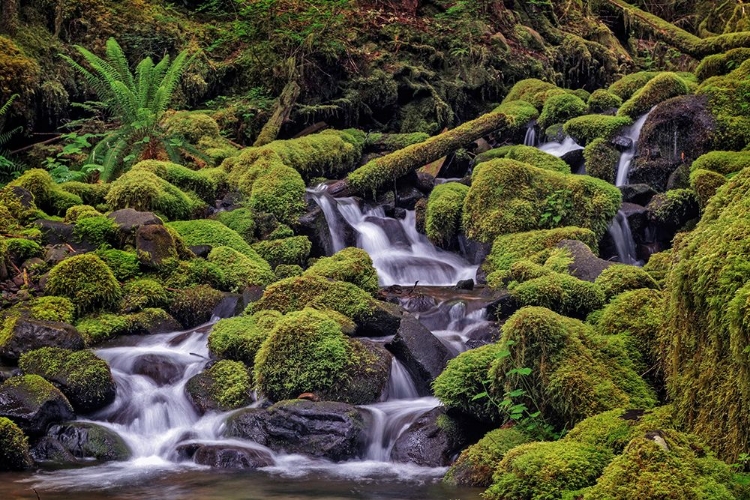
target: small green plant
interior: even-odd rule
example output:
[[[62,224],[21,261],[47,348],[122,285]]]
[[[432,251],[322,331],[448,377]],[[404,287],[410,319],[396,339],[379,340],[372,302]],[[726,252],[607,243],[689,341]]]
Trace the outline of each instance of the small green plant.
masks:
[[[571,199],[572,193],[568,190],[563,189],[555,191],[548,196],[545,201],[545,208],[540,218],[540,224],[544,227],[553,228],[558,226],[563,219],[573,207]]]
[[[23,166],[10,158],[8,153],[3,150],[3,145],[9,141],[12,135],[20,131],[22,127],[17,127],[4,133],[0,132],[0,181],[4,179],[8,179],[18,175],[22,172]],[[6,103],[0,106],[0,120],[5,115],[13,102],[18,96],[18,94],[13,94]]]

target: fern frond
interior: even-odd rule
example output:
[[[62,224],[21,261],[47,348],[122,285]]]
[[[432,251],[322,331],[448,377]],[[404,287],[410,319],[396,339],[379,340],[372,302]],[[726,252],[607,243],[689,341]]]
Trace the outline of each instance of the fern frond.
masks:
[[[0,133],[0,145],[2,145],[6,143],[10,140],[11,136],[23,130],[23,129],[24,128],[19,126],[6,132]]]
[[[213,165],[213,159],[202,151],[196,147],[186,141],[182,144],[181,148],[190,155],[202,161],[208,165]]]
[[[120,80],[132,91],[135,91],[133,76],[130,70],[128,62],[121,47],[114,38],[109,38],[106,43],[106,53],[108,61],[120,76]]]
[[[159,84],[158,89],[154,97],[154,101],[151,109],[158,113],[164,112],[171,101],[174,92],[185,68],[188,60],[188,51],[183,51],[175,58]]]
[[[137,96],[127,87],[125,83],[118,81],[114,81],[111,83],[114,97],[117,103],[117,107],[121,112],[121,117],[125,123],[132,123],[138,119],[138,111],[139,109]]]
[[[10,96],[10,97],[0,108],[0,116],[3,116],[7,111],[10,107],[11,105],[19,96],[18,94],[14,94]]]
[[[138,64],[136,68],[136,83],[138,107],[143,108],[148,107],[152,94],[154,70],[154,64],[151,58],[147,57]]]
[[[111,89],[104,79],[94,74],[79,64],[67,55],[60,54],[60,57],[73,67],[77,71],[83,75],[90,88],[104,101],[108,101],[111,97]]]
[[[171,162],[179,164],[181,163],[182,158],[177,148],[168,140],[163,141],[164,148]]]
[[[122,156],[128,144],[127,140],[119,139],[109,148],[102,163],[102,169],[100,177],[103,181],[109,181],[113,179],[119,168]]]

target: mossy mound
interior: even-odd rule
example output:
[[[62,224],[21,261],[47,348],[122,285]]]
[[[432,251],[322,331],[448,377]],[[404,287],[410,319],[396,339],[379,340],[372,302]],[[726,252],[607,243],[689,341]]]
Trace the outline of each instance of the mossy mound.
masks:
[[[92,184],[74,181],[70,181],[59,184],[60,189],[71,194],[79,196],[85,204],[95,207],[105,203],[105,198],[110,188],[111,184],[107,183],[102,183]]]
[[[184,389],[193,403],[202,414],[208,411],[227,411],[247,406],[252,400],[252,380],[250,374],[244,364],[240,362],[227,360],[221,360],[214,364],[210,368],[188,380]]]
[[[538,306],[545,307],[560,314],[571,317],[584,318],[591,312],[600,308],[605,302],[605,295],[597,284],[584,281],[566,274],[552,272],[529,280],[512,287],[511,292],[521,306]]]
[[[120,309],[124,312],[136,312],[148,307],[164,308],[169,302],[169,295],[167,291],[158,281],[147,278],[139,279],[126,283],[123,289],[123,295]]]
[[[750,48],[736,48],[720,54],[710,55],[702,59],[695,71],[699,83],[711,77],[724,75],[729,73],[735,69],[745,61],[750,59]]]
[[[711,198],[716,192],[727,180],[725,176],[712,171],[702,169],[698,169],[690,172],[690,187],[695,193],[701,208],[705,208]]]
[[[576,442],[555,441],[523,444],[507,452],[493,475],[493,483],[484,494],[484,498],[494,500],[509,499],[507,498],[536,500],[560,498],[577,490],[594,484],[599,476],[612,459],[612,453],[608,450]]]
[[[674,189],[663,193],[659,193],[652,198],[647,207],[650,212],[650,219],[668,228],[679,229],[687,222],[698,217],[699,213],[699,203],[695,192],[690,189]]]
[[[207,258],[209,262],[214,264],[220,268],[224,274],[226,282],[230,289],[235,291],[242,290],[246,287],[256,285],[261,286],[269,284],[275,280],[275,277],[268,262],[256,254],[256,258],[250,257],[228,246],[219,246],[212,249]]]
[[[605,232],[610,221],[620,207],[621,195],[619,190],[606,182],[586,176],[572,176],[540,169],[524,163],[508,159],[501,159],[479,164],[472,174],[472,183],[464,202],[463,223],[467,236],[482,242],[489,242],[504,234],[566,226],[574,226],[590,229],[599,237]]]
[[[251,316],[241,316],[220,320],[214,325],[208,338],[208,348],[212,355],[221,358],[240,361],[250,368],[254,366],[256,353],[282,315],[279,311],[267,310],[258,312]]]
[[[87,345],[91,346],[114,338],[121,335],[160,333],[178,330],[181,325],[163,309],[150,307],[133,313],[125,314],[112,314],[106,313],[83,318],[76,323],[76,327],[86,341]]]
[[[616,171],[621,153],[614,148],[610,141],[601,138],[597,138],[588,143],[583,152],[585,161],[586,173],[591,176],[605,181],[611,184],[615,184],[617,172]]]
[[[5,251],[4,253],[10,257],[14,261],[20,264],[27,259],[41,256],[43,252],[42,247],[37,243],[35,241],[23,238],[6,238],[4,241]]]
[[[213,247],[225,246],[230,247],[252,259],[255,260],[260,258],[250,245],[240,234],[218,221],[207,219],[170,222],[166,226],[177,231],[187,245],[190,246],[209,245]]]
[[[238,233],[246,242],[250,243],[254,242],[255,238],[254,235],[256,226],[253,212],[247,208],[238,208],[231,211],[220,212],[217,216],[217,218],[220,222]]]
[[[559,90],[554,84],[533,78],[519,81],[513,86],[504,99],[503,103],[509,103],[513,101],[525,101],[537,108],[543,108],[546,93],[552,90]]]
[[[690,93],[690,87],[681,77],[676,74],[668,72],[664,72],[659,74],[645,84],[642,88],[637,91],[626,101],[623,104],[618,111],[618,116],[627,116],[634,120],[645,113],[658,104],[670,98]]]
[[[21,176],[8,183],[8,188],[19,187],[25,189],[33,195],[35,205],[39,208],[50,214],[63,216],[70,207],[83,204],[83,200],[79,196],[62,190],[54,181],[47,170],[33,168],[25,171]],[[15,213],[11,206],[7,206],[18,219],[20,214]]]
[[[95,255],[101,259],[111,270],[116,279],[120,281],[128,281],[141,275],[139,258],[135,252],[116,249],[105,247],[101,247],[95,251]]]
[[[201,112],[178,111],[165,119],[164,126],[168,132],[183,137],[191,143],[196,145],[203,137],[214,138],[220,138],[220,132],[219,126],[215,119],[208,114]]]
[[[378,277],[369,254],[364,250],[353,247],[347,247],[331,256],[320,258],[305,271],[305,275],[314,275],[337,281],[343,281],[351,283],[371,294],[378,293]]]
[[[103,308],[111,309],[116,307],[121,296],[120,286],[109,267],[98,257],[93,254],[84,254],[71,257],[58,264],[50,271],[46,286],[47,293],[69,298],[75,305],[79,313]]]
[[[28,440],[19,427],[9,419],[5,417],[0,417],[0,471],[8,471],[23,470],[31,467],[32,461],[29,452]]]
[[[87,413],[100,409],[114,401],[116,393],[116,387],[107,363],[88,350],[76,351],[50,347],[38,349],[23,354],[19,360],[19,366],[24,374],[33,374],[38,375],[51,382],[62,391],[77,412]]]
[[[726,176],[738,172],[746,167],[750,166],[750,151],[712,151],[697,158],[690,166],[691,173],[701,169],[711,171]]]
[[[206,322],[210,319],[213,311],[223,297],[223,294],[207,285],[198,285],[180,290],[173,298],[169,308],[170,314],[186,328],[190,328]]]
[[[671,267],[672,255],[672,250],[671,249],[660,252],[651,255],[648,262],[643,267],[644,271],[648,272],[655,281],[662,287],[665,285],[665,281]]]
[[[307,236],[293,236],[286,238],[265,240],[253,244],[252,247],[262,258],[266,260],[271,267],[274,268],[282,264],[295,265],[304,265],[308,259],[312,246],[311,242]]]
[[[89,205],[78,205],[71,207],[66,211],[65,216],[63,221],[67,223],[76,223],[79,219],[83,219],[88,217],[101,216],[102,214],[95,208]]]
[[[44,321],[52,321],[72,324],[76,316],[75,306],[71,300],[65,297],[49,295],[35,298],[29,302],[15,307],[20,309],[21,315],[27,315],[32,319]]]
[[[130,171],[143,171],[152,173],[167,181],[181,190],[194,192],[202,200],[208,203],[213,204],[218,192],[226,183],[227,173],[221,168],[204,168],[197,171],[172,162],[153,160],[144,160],[134,165]]]
[[[493,473],[498,464],[504,457],[506,453],[515,447],[529,442],[530,438],[520,431],[513,428],[504,428],[490,431],[480,440],[463,451],[456,461],[447,472],[443,480],[445,482],[456,485],[478,487],[488,487],[492,482]]]
[[[659,289],[659,286],[653,278],[644,270],[636,266],[620,264],[611,266],[603,270],[597,278],[595,282],[601,289],[604,292],[605,300],[609,301],[616,296],[626,291],[642,288]]]
[[[571,173],[570,166],[563,160],[539,149],[534,147],[521,145],[515,145],[494,148],[477,156],[475,160],[475,165],[494,159],[501,158],[508,158],[530,164],[536,167],[548,170],[567,174]]]
[[[589,113],[600,113],[619,108],[622,104],[623,101],[621,97],[610,91],[602,89],[598,89],[591,94],[587,102]]]
[[[101,215],[82,218],[77,221],[74,228],[74,234],[79,241],[85,242],[97,247],[103,245],[116,244],[119,233],[119,227],[113,219]]]
[[[711,77],[706,80],[697,88],[696,95],[707,97],[709,109],[717,121],[717,127],[715,133],[714,148],[722,150],[740,150],[746,147],[750,141],[750,119],[746,111],[750,103],[750,81],[747,77],[750,66],[750,62],[746,61],[727,75]]]
[[[613,139],[623,128],[632,124],[632,119],[628,116],[613,116],[593,114],[574,118],[566,122],[563,126],[564,133],[570,136],[580,144],[585,145],[597,138],[601,138],[607,140]]]
[[[191,196],[169,182],[144,169],[131,169],[112,183],[105,199],[107,204],[114,210],[129,208],[141,211],[150,211],[159,213],[170,219],[188,219],[198,214],[207,207],[204,202],[198,199],[196,195]]]
[[[658,72],[648,71],[642,71],[640,72],[632,73],[624,76],[612,84],[607,90],[618,97],[623,101],[627,101],[639,90],[644,87],[647,83],[659,74]]]
[[[538,120],[539,125],[544,129],[552,125],[560,123],[564,123],[573,118],[586,114],[588,110],[587,104],[579,97],[575,95],[567,93],[550,96],[546,101]]]
[[[454,182],[437,185],[430,194],[425,214],[425,232],[430,241],[439,246],[448,247],[459,234],[461,227],[462,212],[464,199],[469,190],[468,186]]]

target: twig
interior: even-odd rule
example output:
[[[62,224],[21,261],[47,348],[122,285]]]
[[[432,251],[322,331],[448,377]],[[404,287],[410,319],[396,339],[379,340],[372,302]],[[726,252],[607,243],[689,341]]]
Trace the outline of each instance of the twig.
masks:
[[[11,152],[11,154],[16,154],[30,149],[37,145],[44,145],[55,142],[56,141],[62,138],[62,134],[47,140],[31,144]]]

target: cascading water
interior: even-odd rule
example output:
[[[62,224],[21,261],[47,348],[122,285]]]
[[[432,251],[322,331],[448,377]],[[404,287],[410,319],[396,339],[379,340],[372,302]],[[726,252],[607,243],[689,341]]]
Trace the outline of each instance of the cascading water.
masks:
[[[637,258],[636,247],[626,215],[622,211],[618,211],[608,229],[608,233],[614,243],[619,262],[627,264],[637,265],[639,262]]]
[[[395,284],[412,285],[419,280],[419,285],[432,286],[446,286],[455,285],[457,281],[475,278],[477,266],[471,265],[459,256],[439,249],[432,245],[427,238],[416,230],[415,211],[407,211],[404,219],[400,220],[386,217],[382,208],[378,207],[362,210],[357,200],[350,198],[338,198],[334,199],[327,194],[322,185],[309,192],[323,210],[332,238],[336,235],[339,240],[344,230],[336,213],[323,207],[335,201],[338,213],[357,233],[357,246],[365,250],[369,254],[378,273],[380,286],[387,286]]]
[[[630,171],[631,164],[637,150],[637,145],[641,131],[650,113],[650,112],[640,117],[626,131],[625,136],[631,140],[632,142],[629,148],[621,154],[617,168],[616,181],[615,185],[619,187],[626,184],[628,180],[628,175]]]
[[[536,122],[531,122],[527,128],[524,140],[524,145],[527,146],[536,147],[537,145]]]
[[[561,157],[572,151],[583,149],[583,147],[576,143],[574,139],[567,135],[562,142],[553,141],[539,145],[539,149],[552,155],[557,157]]]

